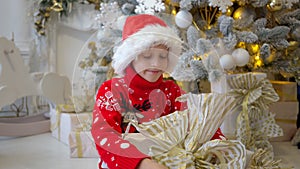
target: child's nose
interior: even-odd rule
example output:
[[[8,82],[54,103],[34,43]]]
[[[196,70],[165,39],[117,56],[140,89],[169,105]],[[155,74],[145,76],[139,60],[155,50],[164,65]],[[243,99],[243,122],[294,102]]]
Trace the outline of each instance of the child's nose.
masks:
[[[158,66],[161,62],[162,61],[158,58],[160,57],[154,57],[151,64],[153,66]]]

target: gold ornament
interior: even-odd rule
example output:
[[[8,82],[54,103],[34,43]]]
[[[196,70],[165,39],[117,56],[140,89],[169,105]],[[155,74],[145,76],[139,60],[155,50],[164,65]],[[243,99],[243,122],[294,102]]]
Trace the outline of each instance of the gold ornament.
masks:
[[[83,69],[87,66],[86,65],[84,61],[80,61],[79,66],[82,70]]]
[[[261,47],[257,44],[248,44],[246,45],[247,47],[247,51],[251,54],[249,55],[257,54],[259,52],[260,48]]]
[[[231,16],[234,10],[234,7],[230,6],[231,7],[228,7],[225,14],[228,16]]]
[[[86,62],[87,66],[92,67],[94,63],[93,60],[89,59],[88,58]]]
[[[53,0],[53,6],[50,7],[50,9],[56,12],[60,12],[63,11],[62,2],[58,2],[55,0]]]
[[[239,42],[236,46],[237,48],[241,48],[246,49],[246,43],[244,42]]]
[[[267,6],[268,9],[273,12],[273,11],[277,11],[281,10],[283,6],[282,1],[283,0],[271,0],[271,1]]]
[[[233,16],[234,19],[237,20],[243,20],[249,18],[251,16],[253,16],[254,19],[256,16],[256,14],[253,8],[252,7],[248,7],[244,6],[246,7],[240,7],[234,11]]]
[[[108,62],[107,64],[107,59],[105,58],[100,58],[97,63],[99,66],[107,66]]]
[[[207,7],[202,8],[201,7],[199,12],[202,19],[202,20],[206,21],[205,29],[207,30],[211,29],[212,25],[216,24],[218,22],[216,22],[221,13],[222,12],[218,10],[218,8],[211,7],[205,6]]]

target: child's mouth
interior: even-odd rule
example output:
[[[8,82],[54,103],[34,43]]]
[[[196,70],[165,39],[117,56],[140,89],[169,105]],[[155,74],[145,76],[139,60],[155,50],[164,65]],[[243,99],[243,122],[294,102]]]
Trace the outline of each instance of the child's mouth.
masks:
[[[157,74],[162,71],[159,70],[148,70],[146,71],[153,74]]]

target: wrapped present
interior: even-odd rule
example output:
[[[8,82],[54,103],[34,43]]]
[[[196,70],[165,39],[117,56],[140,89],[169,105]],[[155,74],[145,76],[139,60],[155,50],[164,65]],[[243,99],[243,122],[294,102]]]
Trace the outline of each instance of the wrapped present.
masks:
[[[249,150],[254,150],[260,148],[268,148],[271,152],[272,147],[267,138],[276,137],[282,135],[282,130],[279,125],[276,124],[274,116],[269,110],[269,105],[279,100],[279,98],[272,85],[268,79],[266,79],[266,73],[255,73],[251,72],[251,73],[234,74],[228,75],[219,82],[212,84],[212,92],[217,93],[230,93],[235,97],[237,102],[236,106],[236,110],[231,114],[225,117],[223,122],[221,126],[221,130],[227,138],[240,140]]]
[[[236,109],[237,107],[237,114],[235,118],[236,131],[235,133],[236,139],[240,140],[249,150],[256,150],[260,148],[270,150],[270,156],[273,156],[273,150],[272,146],[269,141],[269,138],[276,137],[284,135],[282,129],[276,122],[273,113],[269,111],[269,106],[280,99],[278,96],[269,80],[258,75],[253,73],[245,73],[237,76],[233,76],[228,79],[227,82],[230,89],[229,93],[234,96],[237,102]]]
[[[269,81],[272,83],[273,87],[278,95],[279,95],[280,99],[279,101],[283,102],[285,101],[290,102],[296,102],[297,100],[297,84],[296,82],[280,81]]]
[[[154,142],[148,149],[145,149],[145,144],[136,144],[137,141],[132,143],[143,152],[151,156],[155,160],[171,169],[211,168],[213,166],[217,167],[238,168],[245,168],[246,151],[245,146],[238,141],[230,140],[210,140],[222,122],[222,120],[226,114],[231,112],[235,104],[234,99],[224,94],[204,94],[196,95],[190,93],[179,98],[179,100],[183,101],[187,100],[188,106],[188,110],[182,111],[177,111],[171,114],[146,123],[139,124],[133,121],[132,123],[142,135]]]
[[[99,156],[96,149],[95,144],[94,142],[90,131],[72,131],[69,136],[69,137],[70,157],[75,158],[99,158]]]
[[[297,126],[296,124],[298,112],[298,102],[277,102],[270,106],[270,111],[274,113],[275,113],[275,118],[276,122],[283,130],[283,136],[272,138],[271,141],[290,141],[293,137],[295,134],[297,130]]]
[[[259,150],[250,154],[239,140],[210,140],[213,135],[221,124],[225,115],[232,112],[235,105],[236,104],[235,99],[225,94],[217,94],[213,93],[196,95],[189,93],[179,98],[179,100],[183,101],[187,100],[188,109],[184,111],[177,111],[173,113],[145,123],[139,124],[135,121],[130,122],[129,125],[133,124],[144,138],[137,134],[133,136],[124,134],[123,136],[138,148],[142,152],[151,156],[155,160],[171,169],[184,169],[207,168],[233,168],[237,169],[254,168],[278,168],[278,162],[269,157],[267,150]]]
[[[79,113],[75,113],[74,108],[74,106],[70,105],[58,105],[55,111],[50,111],[51,131],[52,135],[60,141],[67,145],[69,144],[69,135],[71,131],[89,131],[91,127],[92,118],[92,114],[91,112]]]

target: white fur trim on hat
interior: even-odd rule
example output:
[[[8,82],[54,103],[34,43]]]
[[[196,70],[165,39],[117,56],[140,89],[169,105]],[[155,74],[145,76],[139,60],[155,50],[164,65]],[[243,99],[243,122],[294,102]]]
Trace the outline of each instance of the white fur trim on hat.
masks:
[[[166,45],[169,49],[169,53],[168,60],[169,58],[168,66],[166,72],[171,73],[176,64],[181,53],[182,47],[182,41],[179,37],[171,27],[166,27],[158,25],[148,25],[143,28],[137,32],[133,34],[123,41],[121,45],[117,49],[112,59],[112,66],[114,69],[116,74],[122,76],[125,74],[125,70],[128,65],[141,53],[147,49],[148,49],[154,44],[162,44]]]

